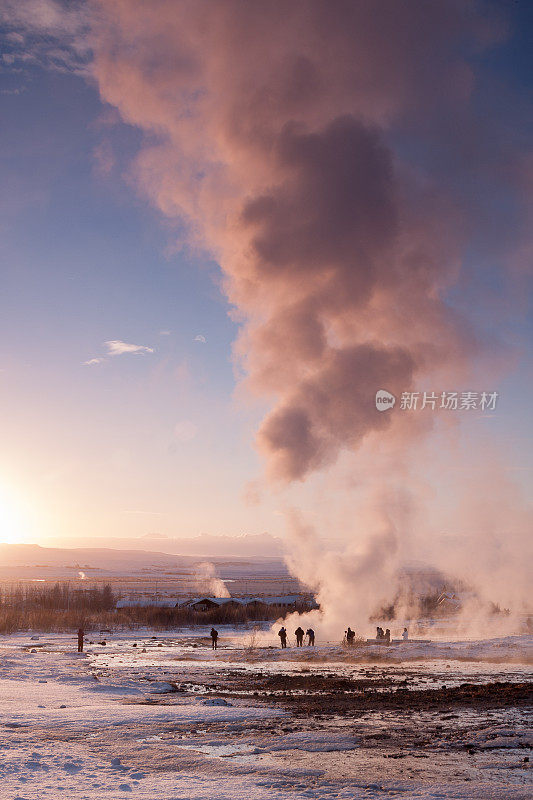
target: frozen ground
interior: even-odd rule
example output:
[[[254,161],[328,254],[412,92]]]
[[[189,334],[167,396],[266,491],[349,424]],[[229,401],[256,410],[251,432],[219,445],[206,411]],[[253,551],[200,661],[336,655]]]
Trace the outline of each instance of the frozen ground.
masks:
[[[427,691],[469,683],[480,685],[502,681],[520,684],[531,679],[532,637],[519,637],[481,642],[455,642],[403,646],[387,651],[374,645],[356,653],[334,646],[321,646],[314,652],[253,647],[252,634],[221,629],[221,648],[214,654],[197,630],[153,637],[152,631],[90,635],[85,654],[77,656],[74,636],[22,634],[0,637],[0,799],[17,800],[40,798],[137,798],[145,800],[253,800],[355,798],[471,798],[521,800],[532,797],[530,763],[532,710],[528,704],[496,706],[490,702],[466,708],[456,705],[410,710],[371,707],[342,716],[331,712],[328,700],[361,682],[360,697],[368,692]],[[294,713],[286,693],[323,697],[321,713]]]

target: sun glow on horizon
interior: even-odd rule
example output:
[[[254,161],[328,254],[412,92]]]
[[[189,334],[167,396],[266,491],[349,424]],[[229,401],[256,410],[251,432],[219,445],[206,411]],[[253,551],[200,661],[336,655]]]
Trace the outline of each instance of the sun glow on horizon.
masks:
[[[0,543],[15,544],[20,544],[26,542],[30,534],[27,516],[24,511],[24,505],[18,493],[5,484],[0,484]]]

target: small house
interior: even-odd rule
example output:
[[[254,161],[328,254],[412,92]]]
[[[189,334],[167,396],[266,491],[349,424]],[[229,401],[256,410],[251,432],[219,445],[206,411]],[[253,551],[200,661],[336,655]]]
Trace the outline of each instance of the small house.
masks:
[[[206,598],[198,598],[185,602],[187,603],[182,604],[193,610],[201,612],[206,612],[220,607],[220,602],[219,604],[218,599],[205,597]]]

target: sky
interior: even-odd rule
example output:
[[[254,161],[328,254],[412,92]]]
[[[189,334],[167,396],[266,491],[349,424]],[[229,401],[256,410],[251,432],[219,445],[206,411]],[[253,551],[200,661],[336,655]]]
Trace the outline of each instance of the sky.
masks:
[[[173,232],[128,185],[119,162],[109,174],[102,173],[97,153],[110,139],[125,160],[138,144],[138,133],[114,119],[112,128],[104,119],[109,110],[82,76],[35,66],[26,70],[2,68],[1,170],[4,189],[2,205],[1,396],[3,423],[1,469],[4,500],[33,541],[53,535],[140,535],[157,532],[176,535],[259,532],[272,521],[267,513],[258,522],[242,501],[243,486],[259,466],[248,439],[256,412],[235,401],[231,345],[236,332],[217,284],[217,266],[206,258],[194,258],[175,247]],[[148,347],[153,351],[108,357],[105,342],[116,340]],[[85,362],[104,356],[106,360],[93,366]],[[232,469],[219,468],[225,460]]]
[[[52,0],[0,0],[1,291],[0,296],[0,540],[16,542],[89,542],[117,536],[284,533],[286,506],[299,505],[330,536],[358,514],[362,481],[373,475],[369,491],[383,490],[386,475],[421,486],[434,527],[451,535],[474,523],[457,498],[458,484],[481,494],[505,483],[505,502],[521,505],[531,481],[531,209],[531,6],[528,2],[434,3],[431,14],[413,2],[402,18],[390,3],[319,3],[159,2],[62,3]],[[436,415],[401,411],[399,397],[404,390],[498,392],[497,408]],[[379,413],[369,400],[382,387],[398,396],[395,410]]]

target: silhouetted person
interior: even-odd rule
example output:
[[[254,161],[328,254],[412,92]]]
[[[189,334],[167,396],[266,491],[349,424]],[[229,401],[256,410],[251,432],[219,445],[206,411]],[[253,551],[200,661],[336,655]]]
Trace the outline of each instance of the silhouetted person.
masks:
[[[349,646],[353,646],[355,635],[355,633],[349,626],[346,632],[346,641],[348,645]]]
[[[83,628],[79,627],[77,634],[78,644],[78,651],[79,653],[83,652],[84,636],[84,632]]]
[[[315,633],[313,629],[309,628],[306,632],[306,634],[308,637],[308,646],[314,646],[315,644]]]
[[[377,633],[376,636],[376,640],[378,641],[382,641],[384,637],[384,633],[382,628],[378,626],[376,629]]]
[[[303,645],[304,631],[300,626],[296,629],[295,633],[296,639],[296,646],[298,647],[302,647]]]
[[[283,626],[278,633],[278,635],[280,638],[281,644],[281,648],[286,648],[287,646],[287,634],[286,630]]]
[[[217,630],[212,627],[210,634],[212,642],[212,649],[216,650],[217,649],[217,645],[218,637],[219,635]]]
[[[408,641],[408,630],[406,626],[402,634],[402,637],[403,641]]]
[[[391,636],[390,629],[386,629],[384,636],[384,641],[388,646],[390,643]]]

